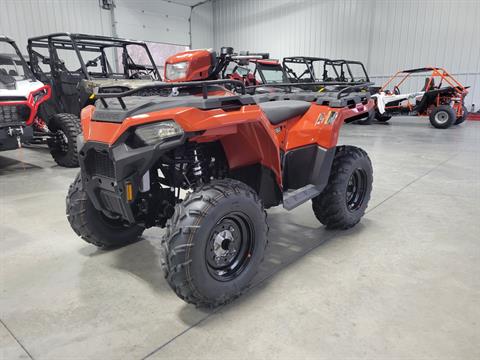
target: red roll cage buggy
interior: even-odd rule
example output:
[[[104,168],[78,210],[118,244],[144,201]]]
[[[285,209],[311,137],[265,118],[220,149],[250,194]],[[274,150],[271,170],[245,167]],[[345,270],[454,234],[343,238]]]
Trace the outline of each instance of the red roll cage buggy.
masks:
[[[464,86],[443,68],[430,66],[428,67],[411,69],[398,72],[389,79],[380,89],[377,94],[373,95],[376,99],[377,111],[377,120],[382,121],[388,121],[393,115],[429,116],[431,123],[434,127],[444,129],[449,127],[454,124],[457,125],[463,122],[467,116],[467,110],[464,104],[464,99],[468,92],[468,87]],[[407,80],[411,79],[416,76],[422,76],[426,76],[423,87],[418,91],[411,92],[409,88],[406,92],[401,92],[401,87],[406,84]]]

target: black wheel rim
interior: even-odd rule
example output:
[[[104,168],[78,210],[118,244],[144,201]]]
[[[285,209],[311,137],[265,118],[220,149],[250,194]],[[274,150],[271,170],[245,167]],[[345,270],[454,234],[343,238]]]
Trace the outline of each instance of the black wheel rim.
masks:
[[[237,277],[246,267],[250,260],[254,245],[254,233],[252,223],[248,216],[240,212],[232,212],[221,218],[215,225],[209,235],[206,250],[206,262],[209,273],[216,279],[220,281],[229,281]]]
[[[356,211],[362,206],[365,196],[367,188],[367,175],[364,169],[357,168],[352,173],[347,184],[346,199],[347,209],[352,212]]]
[[[69,149],[69,143],[68,138],[64,132],[60,129],[59,129],[52,133],[54,134],[53,135],[51,141],[52,145],[57,152],[60,153],[67,153]]]

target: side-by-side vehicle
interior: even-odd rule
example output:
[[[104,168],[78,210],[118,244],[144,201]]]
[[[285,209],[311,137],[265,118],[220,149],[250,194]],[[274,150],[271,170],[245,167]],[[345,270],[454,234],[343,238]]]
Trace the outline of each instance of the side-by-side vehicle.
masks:
[[[35,37],[28,39],[28,50],[31,68],[36,78],[52,87],[52,97],[39,108],[39,116],[41,123],[34,135],[40,139],[46,138],[52,155],[59,165],[70,167],[78,167],[77,144],[76,139],[80,132],[80,122],[79,117],[81,109],[95,102],[94,90],[99,87],[112,91],[124,91],[148,84],[155,80],[161,81],[161,77],[150,52],[145,42],[93,35],[65,33],[56,33],[47,35]]]
[[[33,138],[34,128],[36,128],[38,119],[37,117],[38,107],[44,102],[50,98],[51,92],[50,87],[45,85],[36,79],[30,70],[27,63],[13,40],[4,36],[0,36],[0,151],[5,150],[12,150],[22,146],[22,144],[31,142]]]

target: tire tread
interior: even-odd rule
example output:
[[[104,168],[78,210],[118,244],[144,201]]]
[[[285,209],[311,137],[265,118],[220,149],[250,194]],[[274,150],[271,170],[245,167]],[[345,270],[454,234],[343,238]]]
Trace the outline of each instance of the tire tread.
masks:
[[[194,274],[190,273],[189,265],[192,261],[189,256],[190,249],[194,247],[193,238],[199,225],[207,215],[210,208],[216,205],[221,198],[228,198],[234,193],[252,198],[264,215],[266,232],[265,239],[268,232],[268,225],[266,221],[266,213],[260,200],[254,190],[242,182],[231,179],[221,179],[199,187],[193,192],[188,193],[184,201],[176,206],[175,215],[167,221],[166,230],[162,240],[163,258],[161,262],[165,277],[170,286],[181,299],[197,306],[214,308],[231,301],[241,295],[248,287],[238,290],[233,294],[212,300],[202,295],[196,288],[193,281]],[[268,241],[264,241],[266,247]],[[197,208],[192,209],[193,205]]]

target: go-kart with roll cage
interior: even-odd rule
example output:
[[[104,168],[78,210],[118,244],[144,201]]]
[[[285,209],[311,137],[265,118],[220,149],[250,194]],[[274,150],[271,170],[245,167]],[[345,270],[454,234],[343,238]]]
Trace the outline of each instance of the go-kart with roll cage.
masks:
[[[78,167],[77,144],[76,139],[80,132],[80,123],[79,116],[82,108],[95,102],[94,91],[98,86],[111,92],[117,91],[121,92],[151,83],[153,79],[161,81],[161,77],[146,43],[138,41],[102,36],[81,34],[61,33],[49,34],[28,39],[28,50],[31,68],[37,79],[51,86],[53,96],[39,108],[39,123],[35,132],[35,137],[38,142],[46,141],[55,160],[59,165],[70,167]],[[134,53],[145,62],[141,64],[134,61]]]
[[[39,105],[49,99],[51,95],[50,87],[35,79],[29,68],[27,63],[13,40],[4,36],[0,36],[0,151],[16,149],[31,141],[33,137],[33,130]]]
[[[264,256],[268,229],[265,209],[280,205],[289,211],[311,199],[314,214],[321,223],[332,229],[348,229],[358,223],[366,211],[372,188],[372,165],[365,151],[353,146],[337,146],[339,131],[344,122],[357,115],[356,106],[370,96],[353,89],[322,93],[309,91],[247,95],[244,83],[230,79],[216,79],[229,59],[229,51],[224,49],[219,57],[207,50],[194,50],[171,56],[166,62],[164,83],[155,83],[120,93],[95,92],[96,103],[83,109],[81,114],[83,135],[79,142],[80,172],[70,187],[67,197],[67,217],[73,230],[86,241],[102,248],[118,247],[137,241],[146,227],[167,227],[162,242],[162,264],[166,279],[177,295],[187,302],[202,306],[214,307],[232,300],[247,289]],[[185,197],[181,190],[189,191]]]
[[[396,115],[411,116],[428,116],[432,126],[439,129],[445,129],[451,126],[463,123],[468,116],[468,112],[463,100],[468,93],[468,88],[463,85],[443,68],[431,67],[426,67],[400,71],[390,78],[373,96],[376,102],[376,119],[381,122],[386,122]],[[418,77],[424,85],[420,90],[412,91],[418,84]],[[414,81],[413,87],[411,81]]]

